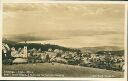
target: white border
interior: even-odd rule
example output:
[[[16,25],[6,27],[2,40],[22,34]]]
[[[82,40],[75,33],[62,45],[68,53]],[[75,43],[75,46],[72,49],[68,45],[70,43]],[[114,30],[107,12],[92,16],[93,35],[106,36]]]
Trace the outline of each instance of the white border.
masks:
[[[2,27],[3,27],[2,24],[4,22],[2,21],[2,14],[3,12],[2,11],[3,11],[3,6],[2,6],[2,3],[0,3],[0,12],[1,14],[0,14],[0,71],[1,73],[0,73],[0,78],[2,74]],[[1,79],[1,78],[0,79]]]
[[[1,0],[1,3],[75,3],[80,4],[78,3],[91,4],[89,3],[94,4],[119,4],[117,3],[121,4],[125,4],[128,2],[126,1],[103,1],[105,0],[101,1],[96,0],[98,1],[90,1],[92,0],[88,1],[67,1],[61,0],[63,1],[59,0],[61,1],[51,1],[53,0],[49,1],[45,0],[47,1],[43,0],[37,1],[39,0],[35,1],[37,0],[22,0],[24,1],[20,0],[12,0],[14,1],[9,0],[7,1]]]
[[[127,61],[128,63],[127,57],[128,59],[127,50],[128,50],[127,47],[127,38],[128,40],[127,35],[128,37],[127,33],[128,34],[127,30],[128,24],[128,4],[126,2],[125,7],[125,19],[124,17],[125,21],[125,25],[124,32],[125,30],[124,35],[124,42],[125,54],[125,71],[126,69],[125,76],[123,76],[127,78],[127,70],[128,72],[127,67]]]
[[[125,1],[46,1],[32,2],[29,1],[29,2],[28,1],[24,2],[20,1],[20,2],[18,1],[14,1],[16,2],[2,2],[1,5],[1,10],[0,8],[1,12],[0,13],[2,13],[2,4],[5,3],[61,3],[61,4],[64,3],[80,4],[124,4],[125,6],[125,18],[124,16],[125,22],[125,28],[124,32],[125,30],[125,36],[124,34],[125,40],[124,40],[125,42],[125,47],[124,45],[125,49],[125,69],[127,70],[127,22],[128,24],[127,19],[128,9],[127,5],[128,5]],[[51,78],[45,77],[2,77],[2,62],[0,62],[1,63],[0,66],[1,69],[0,70],[1,74],[0,72],[0,80],[89,80],[94,81],[92,80],[105,81],[127,81],[127,71],[124,72],[125,73],[124,78],[69,78],[71,77],[67,78],[63,78],[59,77],[61,78],[57,77],[58,78],[52,77]],[[1,28],[0,26],[0,35],[2,36],[2,23],[1,25],[0,23]],[[3,22],[2,19],[2,14],[0,14],[0,21],[1,23]],[[2,55],[1,53],[0,55],[1,61],[2,59],[1,55]],[[1,42],[2,37],[0,37],[0,40]],[[0,42],[0,46],[2,43]],[[1,47],[0,49],[1,51]]]

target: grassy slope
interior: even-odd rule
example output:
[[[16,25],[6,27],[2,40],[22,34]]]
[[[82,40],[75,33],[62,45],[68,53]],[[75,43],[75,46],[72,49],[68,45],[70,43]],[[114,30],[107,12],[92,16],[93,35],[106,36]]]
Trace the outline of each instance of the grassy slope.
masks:
[[[34,73],[41,74],[63,74],[65,78],[66,77],[96,77],[94,78],[101,77],[108,77],[110,76],[115,77],[119,77],[117,78],[123,77],[123,72],[117,72],[108,70],[93,68],[91,68],[78,66],[68,65],[55,63],[53,66],[51,63],[39,63],[37,64],[23,64],[7,65],[3,65],[3,71],[7,70],[11,71],[9,70],[20,70],[29,71],[33,71]]]

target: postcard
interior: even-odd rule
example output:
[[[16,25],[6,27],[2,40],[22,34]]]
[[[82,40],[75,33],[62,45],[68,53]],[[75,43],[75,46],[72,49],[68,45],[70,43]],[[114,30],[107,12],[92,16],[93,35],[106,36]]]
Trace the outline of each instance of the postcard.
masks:
[[[125,18],[125,4],[100,4],[70,3],[3,3],[3,12],[2,19],[3,17],[2,38],[2,77],[45,77],[50,78],[48,77],[61,78],[124,78],[126,72],[126,61],[127,63],[126,57],[127,57],[126,53],[127,49],[125,45],[128,44],[124,41],[126,41]]]

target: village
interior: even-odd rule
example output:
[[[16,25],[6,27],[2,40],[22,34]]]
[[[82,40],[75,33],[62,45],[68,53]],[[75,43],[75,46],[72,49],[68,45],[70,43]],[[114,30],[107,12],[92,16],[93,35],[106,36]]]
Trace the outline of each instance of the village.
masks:
[[[46,51],[42,50],[42,48],[38,48],[38,49],[33,47],[30,49],[27,45],[27,44],[22,47],[17,48],[15,47],[10,47],[8,44],[2,43],[2,61],[4,65],[22,64],[41,63],[51,63],[53,66],[56,63],[72,65],[80,66],[85,67],[97,68],[102,69],[117,71],[124,71],[124,56],[120,54],[124,53],[125,52],[117,51],[116,52],[110,51],[100,51],[96,53],[98,54],[89,53],[88,51],[82,52],[80,50],[76,49],[67,50],[55,49],[49,47]],[[113,53],[120,53],[118,54],[117,55]]]

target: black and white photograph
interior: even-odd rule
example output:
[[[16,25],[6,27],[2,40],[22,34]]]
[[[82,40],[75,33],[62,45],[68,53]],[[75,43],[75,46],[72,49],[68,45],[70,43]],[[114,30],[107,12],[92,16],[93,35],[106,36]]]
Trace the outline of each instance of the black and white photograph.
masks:
[[[60,77],[67,78],[65,77],[71,78],[69,77],[78,78],[124,78],[125,71],[125,11],[125,4],[101,4],[69,3],[3,3],[3,25],[2,32],[3,30],[2,39],[2,77]]]

